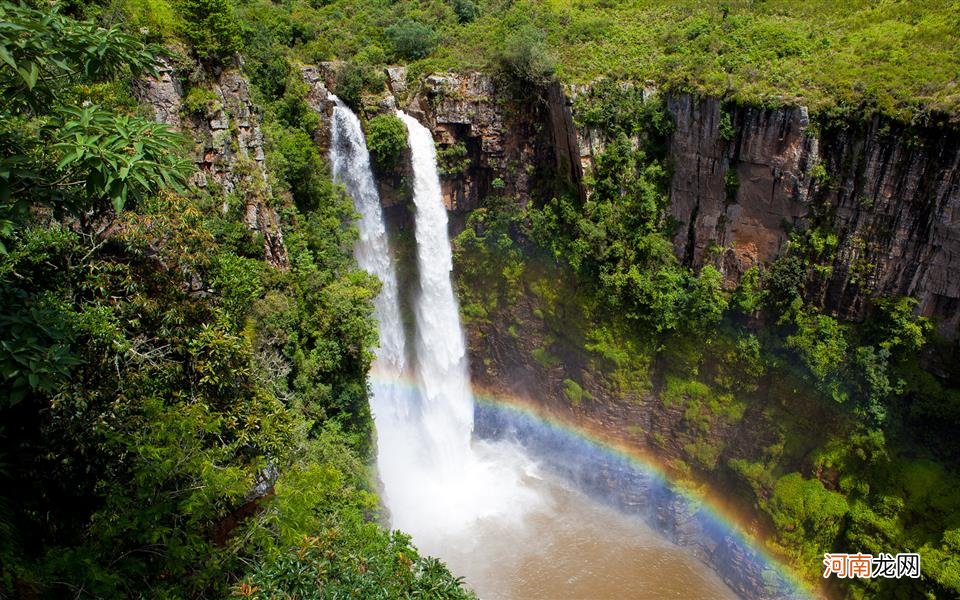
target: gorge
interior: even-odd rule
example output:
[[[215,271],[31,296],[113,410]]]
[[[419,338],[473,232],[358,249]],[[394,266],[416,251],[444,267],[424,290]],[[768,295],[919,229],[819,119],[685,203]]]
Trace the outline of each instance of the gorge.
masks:
[[[54,5],[0,3],[0,571],[0,597],[361,598],[950,598],[960,596],[960,283],[960,9],[952,2],[761,2],[457,0],[81,0]],[[823,573],[825,553],[916,556],[917,570],[845,577]]]

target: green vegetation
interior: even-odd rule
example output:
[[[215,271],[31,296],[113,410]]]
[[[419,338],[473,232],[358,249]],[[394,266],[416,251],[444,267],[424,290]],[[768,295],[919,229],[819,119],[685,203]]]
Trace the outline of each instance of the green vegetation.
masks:
[[[470,165],[470,160],[467,149],[463,143],[458,142],[445,148],[437,148],[437,158],[438,168],[441,174],[445,176],[458,176],[463,174]]]
[[[199,59],[208,61],[229,59],[242,48],[241,25],[234,12],[229,0],[177,0],[177,7],[182,17],[181,32]]]
[[[546,44],[546,35],[542,30],[530,24],[524,24],[508,32],[502,46],[497,48],[494,57],[500,69],[511,77],[520,82],[536,85],[542,85],[553,79],[556,69],[555,61],[552,54]]]
[[[396,59],[410,61],[424,58],[431,53],[436,45],[436,37],[432,29],[421,23],[409,20],[402,20],[386,28],[385,34],[391,45]]]
[[[567,262],[585,280],[598,283],[609,309],[642,326],[659,332],[699,330],[719,321],[728,301],[720,292],[721,276],[710,266],[695,278],[677,263],[671,243],[664,234],[669,176],[665,161],[665,141],[673,126],[660,97],[644,100],[640,90],[622,87],[603,81],[578,101],[586,106],[579,117],[586,126],[607,122],[611,124],[604,149],[598,157],[591,177],[592,195],[582,204],[568,194],[559,195],[529,215],[531,238],[545,240],[555,260]]]
[[[765,506],[777,528],[779,548],[786,554],[796,554],[792,557],[800,564],[815,564],[823,559],[824,548],[834,548],[844,519],[849,508],[844,497],[840,494],[826,490],[820,480],[803,478],[798,472],[781,477],[774,485],[772,494]]]
[[[564,393],[572,406],[579,407],[584,399],[591,400],[592,398],[591,394],[583,389],[579,383],[571,379],[568,378],[563,380]]]
[[[379,169],[387,171],[397,167],[404,151],[408,148],[406,127],[397,116],[389,114],[382,114],[371,119],[367,122],[365,134],[367,143],[374,166]]]
[[[128,22],[106,28],[55,11],[2,3],[0,13],[0,350],[0,597],[284,597],[322,592],[326,596],[471,598],[441,562],[420,556],[401,533],[386,533],[376,523],[377,503],[367,465],[373,446],[366,380],[376,336],[371,303],[380,285],[353,264],[352,202],[329,180],[328,169],[310,137],[317,123],[286,60],[259,62],[254,70],[267,144],[270,190],[256,176],[227,196],[216,186],[189,187],[188,140],[145,117],[131,93],[133,81],[164,52],[125,32]],[[157,30],[188,37],[193,55],[213,63],[237,49],[240,38],[228,4],[176,3],[177,26]],[[266,263],[263,236],[244,225],[244,207],[251,197],[278,211],[290,266]],[[202,82],[209,76],[198,65],[183,111],[205,115],[220,108]],[[169,20],[174,8],[158,0],[146,22]],[[72,8],[96,17],[101,7],[91,4]],[[240,172],[254,168],[239,158],[233,168]]]
[[[212,90],[199,86],[193,86],[183,99],[181,107],[182,112],[187,115],[206,116],[211,114],[222,108],[221,104],[217,96]]]
[[[577,97],[577,120],[602,138],[586,198],[554,180],[526,205],[506,196],[503,176],[454,242],[465,323],[514,342],[571,405],[587,412],[596,403],[588,388],[666,410],[676,429],[649,434],[682,478],[728,483],[763,520],[769,547],[816,581],[823,550],[921,552],[924,579],[857,581],[845,590],[852,597],[951,597],[960,594],[960,481],[957,476],[960,391],[948,386],[950,364],[935,375],[921,368],[920,355],[937,343],[912,299],[869,297],[869,320],[847,324],[802,298],[828,276],[841,241],[815,205],[810,228],[794,230],[780,259],[748,270],[732,293],[714,265],[693,272],[675,259],[666,195],[671,175],[665,147],[673,126],[660,94],[649,95],[647,80],[664,91],[692,91],[721,97],[720,139],[733,143],[736,132],[729,105],[805,104],[829,118],[880,113],[920,124],[936,123],[942,111],[957,119],[960,9],[955,2],[736,2],[707,7],[690,1],[528,0],[123,0],[109,4],[80,0],[63,6],[0,3],[0,375],[0,596],[280,597],[285,596],[470,597],[440,562],[420,556],[405,536],[380,529],[367,463],[372,447],[366,378],[375,337],[370,304],[379,286],[350,259],[353,210],[312,141],[319,119],[306,103],[298,64],[341,58],[334,91],[355,109],[383,89],[385,63],[408,61],[410,79],[437,70],[483,68],[499,73],[515,110],[553,81],[595,84]],[[186,76],[183,117],[208,116],[223,108],[204,83],[242,51],[265,134],[269,187],[256,177],[231,194],[189,187],[188,141],[146,117],[130,92],[133,80],[167,54]],[[263,236],[243,224],[244,204],[252,197],[277,210],[289,257],[289,269],[265,263]],[[370,152],[379,169],[395,168],[407,142],[401,121],[386,115],[366,122]],[[437,152],[444,175],[456,178],[470,165],[466,146],[454,145]],[[727,197],[734,202],[741,182],[732,168],[723,174]],[[811,175],[821,189],[838,185],[822,164]],[[854,265],[853,284],[874,267]],[[234,165],[252,175],[252,160]]]
[[[602,76],[641,82],[650,80],[665,89],[702,92],[745,104],[803,103],[817,113],[857,114],[878,111],[909,121],[939,110],[956,116],[960,106],[955,79],[960,62],[956,48],[960,42],[960,6],[949,1],[894,3],[769,0],[762,2],[728,2],[709,6],[689,0],[611,2],[607,0],[510,0],[327,0],[323,2],[296,0],[291,4],[277,4],[263,0],[242,0],[239,13],[256,15],[256,36],[272,35],[299,59],[308,62],[333,59],[379,64],[392,60],[413,60],[414,73],[477,68],[500,69],[527,82],[542,83],[554,77],[569,83],[588,83]]]

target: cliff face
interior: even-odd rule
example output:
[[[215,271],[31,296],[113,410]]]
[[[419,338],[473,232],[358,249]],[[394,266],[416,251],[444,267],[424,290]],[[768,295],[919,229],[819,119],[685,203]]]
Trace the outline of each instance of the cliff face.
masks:
[[[503,195],[517,198],[522,202],[541,195],[544,187],[550,187],[558,172],[572,182],[579,183],[582,177],[577,151],[577,141],[568,100],[559,84],[551,86],[536,97],[520,97],[515,89],[491,76],[477,72],[466,74],[444,74],[428,76],[410,93],[403,108],[432,129],[441,154],[441,173],[444,201],[450,211],[461,215],[481,206],[488,195]],[[460,145],[466,151],[463,164],[443,165],[442,153]]]
[[[713,263],[733,288],[749,267],[774,260],[785,247],[790,227],[817,227],[835,234],[838,240],[829,275],[808,283],[806,295],[832,313],[847,318],[863,318],[872,294],[910,295],[918,299],[920,313],[937,319],[940,334],[952,339],[960,336],[960,134],[951,130],[911,128],[877,118],[863,126],[827,127],[817,134],[804,107],[769,109],[722,106],[718,99],[679,95],[665,98],[676,125],[668,153],[673,169],[669,212],[676,225],[672,239],[678,258],[694,268]],[[584,196],[590,191],[581,184],[603,146],[599,132],[576,128],[571,99],[579,90],[552,85],[532,99],[481,73],[433,75],[409,86],[404,68],[391,68],[383,95],[365,99],[366,117],[402,106],[432,128],[441,152],[460,146],[466,153],[442,170],[444,200],[453,213],[463,215],[480,206],[489,194],[516,196],[522,201],[551,194],[557,171]],[[201,113],[185,114],[180,74],[167,62],[156,77],[143,81],[140,96],[156,110],[157,120],[181,129],[195,140],[196,185],[218,185],[225,194],[242,193],[247,226],[263,234],[266,258],[284,268],[287,259],[277,213],[268,203],[270,192],[264,164],[263,139],[245,80],[238,68],[226,69],[201,82],[217,99]],[[323,120],[316,137],[321,149],[328,147],[330,103],[328,93],[337,65],[329,64],[303,70],[312,90],[310,98]],[[404,173],[400,172],[381,189],[385,205],[403,204]]]
[[[960,337],[960,134],[955,131],[931,129],[914,130],[880,119],[875,119],[864,127],[828,130],[823,134],[821,159],[832,181],[819,196],[828,209],[821,220],[831,223],[841,237],[832,278],[817,291],[826,306],[843,315],[861,315],[866,297],[873,290],[888,294],[909,295],[919,299],[921,314],[936,317],[941,334],[953,339]],[[849,281],[857,279],[858,271],[866,272],[862,286]]]
[[[269,202],[271,193],[266,170],[262,134],[254,105],[251,100],[247,80],[238,68],[227,68],[215,74],[205,74],[207,80],[197,83],[213,94],[201,111],[189,113],[184,109],[183,73],[179,73],[169,61],[162,59],[157,77],[147,77],[139,83],[137,91],[141,101],[155,108],[156,120],[179,130],[194,141],[193,161],[198,167],[190,183],[199,187],[216,186],[224,196],[237,192],[243,199],[245,224],[263,236],[265,259],[276,268],[288,268],[288,258],[278,214]]]
[[[866,125],[826,128],[820,136],[813,134],[805,108],[762,109],[737,107],[726,113],[715,99],[684,96],[668,98],[668,107],[677,124],[669,149],[675,172],[671,188],[671,214],[679,224],[673,240],[678,257],[695,268],[711,263],[720,268],[732,286],[749,266],[774,259],[784,247],[789,226],[818,227],[837,235],[838,243],[829,276],[808,283],[806,295],[832,313],[847,318],[863,317],[871,294],[908,295],[918,298],[920,314],[935,317],[941,334],[952,339],[960,334],[960,135],[953,130],[913,129],[877,118]],[[721,120],[725,118],[730,126],[726,140],[721,133]]]
[[[792,228],[816,228],[834,234],[839,242],[831,257],[829,274],[807,283],[806,297],[837,317],[864,318],[872,294],[909,295],[919,299],[919,313],[936,318],[940,333],[951,340],[960,335],[960,133],[953,130],[913,129],[878,118],[863,126],[816,128],[804,107],[760,108],[722,105],[718,99],[668,94],[665,103],[677,126],[670,139],[668,159],[673,168],[669,212],[676,226],[672,237],[676,255],[695,270],[712,263],[724,274],[728,288],[735,287],[747,268],[774,260],[785,248]],[[470,167],[444,175],[444,200],[454,214],[480,207],[485,197],[496,192],[517,196],[521,202],[549,196],[556,188],[557,172],[586,197],[589,193],[582,180],[603,148],[602,132],[576,127],[571,99],[584,90],[554,85],[533,98],[510,98],[511,91],[487,75],[430,75],[411,95],[406,109],[432,127],[441,150],[460,142],[466,147]]]
[[[676,255],[685,263],[697,267],[716,261],[729,280],[735,283],[743,272],[754,264],[771,261],[779,254],[786,240],[785,222],[792,224],[805,215],[808,208],[810,167],[816,156],[817,142],[808,133],[809,120],[805,108],[768,111],[744,110],[737,113],[736,135],[721,135],[721,106],[716,99],[699,100],[688,95],[667,98],[667,108],[674,118],[676,128],[670,142],[669,157],[675,169],[670,194],[670,214],[678,224],[673,238]],[[736,192],[731,192],[732,185],[738,185]]]

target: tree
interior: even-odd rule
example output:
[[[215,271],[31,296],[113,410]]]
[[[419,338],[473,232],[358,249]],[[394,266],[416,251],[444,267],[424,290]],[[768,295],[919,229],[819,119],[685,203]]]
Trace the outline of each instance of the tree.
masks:
[[[241,26],[228,0],[179,0],[179,9],[183,18],[182,33],[188,41],[197,57],[206,61],[222,61],[231,56],[242,48]]]
[[[847,354],[848,346],[844,326],[832,317],[807,311],[802,311],[797,314],[795,321],[797,329],[795,333],[787,337],[787,345],[796,351],[803,363],[814,377],[815,382],[836,401],[843,402],[847,400],[848,394],[845,388],[843,374],[847,364]]]
[[[99,81],[154,68],[155,57],[162,49],[146,45],[114,27],[106,29],[64,17],[54,9],[45,12],[5,3],[0,4],[0,170],[0,234],[10,235],[26,217],[30,202],[41,203],[58,213],[68,213],[86,225],[101,219],[106,210],[121,211],[127,202],[155,193],[161,186],[176,186],[184,182],[190,167],[183,157],[182,140],[162,125],[134,116],[117,114],[90,103],[75,107],[69,83]]]
[[[692,279],[687,301],[687,327],[693,331],[705,330],[719,323],[727,307],[728,300],[722,289],[723,278],[721,273],[711,266],[707,265],[701,271],[698,277]]]
[[[361,96],[365,90],[374,89],[383,85],[382,76],[370,65],[364,62],[347,62],[337,73],[334,91],[341,100],[356,111],[361,108]]]
[[[506,38],[498,54],[498,61],[502,69],[506,74],[520,82],[541,86],[545,85],[553,79],[556,68],[555,61],[548,50],[544,36],[541,30],[531,25],[527,25],[515,30]]]
[[[387,28],[385,33],[392,46],[396,57],[408,60],[416,60],[424,58],[432,52],[437,42],[437,36],[431,28],[419,22],[405,19]]]
[[[479,11],[476,3],[472,0],[453,0],[453,9],[460,23],[468,23],[477,18]]]
[[[406,127],[400,119],[394,115],[384,114],[371,118],[366,127],[366,140],[375,168],[386,171],[395,168],[398,164],[404,150],[408,149],[407,132]]]

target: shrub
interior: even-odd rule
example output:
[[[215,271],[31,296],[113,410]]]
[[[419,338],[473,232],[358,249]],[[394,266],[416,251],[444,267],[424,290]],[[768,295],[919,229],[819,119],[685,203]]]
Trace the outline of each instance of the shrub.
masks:
[[[462,142],[458,142],[448,147],[437,150],[437,160],[439,169],[441,174],[447,176],[454,176],[461,175],[468,168],[470,161],[467,149]]]
[[[153,40],[162,40],[172,38],[176,30],[182,26],[179,22],[178,17],[171,3],[166,0],[125,0],[125,10],[129,14],[130,24],[133,29],[147,29],[146,38]]]
[[[722,291],[723,275],[712,266],[708,265],[703,267],[699,276],[690,280],[690,287],[687,297],[687,315],[686,326],[692,330],[705,330],[719,322],[728,304],[727,295]]]
[[[844,385],[844,371],[847,360],[848,345],[845,334],[845,327],[832,317],[802,310],[796,316],[797,332],[787,338],[787,346],[795,350],[803,363],[807,368],[820,388],[838,402],[844,402],[849,397]]]
[[[840,494],[826,490],[820,480],[803,478],[800,473],[793,473],[780,478],[776,483],[771,497],[764,507],[778,528],[778,542],[793,549],[794,556],[806,560],[814,560],[828,548],[832,548],[841,528],[842,522],[849,509],[846,499]]]
[[[387,28],[385,33],[393,47],[394,52],[397,57],[408,60],[416,60],[424,58],[432,52],[437,43],[437,36],[431,28],[421,23],[410,20],[403,20]]]
[[[572,406],[576,407],[580,406],[584,398],[589,399],[593,397],[587,392],[574,380],[568,378],[563,380],[564,392],[565,395],[570,402]]]
[[[773,262],[763,278],[764,288],[766,292],[766,298],[774,308],[781,310],[792,303],[795,299],[799,298],[805,281],[806,273],[805,266],[798,256],[786,255],[780,257]]]
[[[455,13],[460,23],[468,23],[473,21],[478,16],[479,11],[477,6],[473,0],[454,0],[453,7]]]
[[[721,112],[718,130],[720,139],[727,141],[731,141],[735,138],[736,131],[732,123],[732,118],[730,113],[725,110]]]
[[[359,109],[361,105],[361,97],[364,91],[383,86],[383,77],[370,64],[363,62],[349,62],[338,71],[334,87],[334,92],[342,101],[355,110]]]
[[[548,350],[543,347],[537,347],[530,352],[534,360],[544,369],[551,369],[560,365],[560,359],[552,355]]]
[[[189,115],[205,116],[215,112],[221,108],[221,104],[218,97],[212,90],[202,87],[192,87],[187,94],[182,103],[181,110],[184,114]]]
[[[753,314],[760,309],[764,299],[764,292],[761,286],[761,271],[759,266],[755,265],[749,268],[743,275],[740,282],[731,299],[731,304],[738,310],[747,315]]]
[[[182,32],[198,58],[209,61],[220,60],[242,50],[241,26],[228,0],[181,0],[178,7],[182,17]]]
[[[381,170],[391,170],[397,166],[404,150],[408,147],[406,127],[398,117],[390,114],[383,114],[375,117],[367,123],[366,132],[366,140],[374,166]]]
[[[554,57],[548,52],[543,33],[539,30],[531,26],[526,26],[516,30],[508,37],[498,58],[501,68],[507,75],[522,82],[541,86],[547,84],[553,79],[556,67]]]

